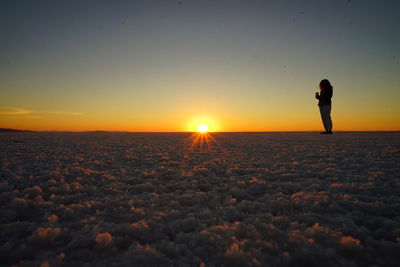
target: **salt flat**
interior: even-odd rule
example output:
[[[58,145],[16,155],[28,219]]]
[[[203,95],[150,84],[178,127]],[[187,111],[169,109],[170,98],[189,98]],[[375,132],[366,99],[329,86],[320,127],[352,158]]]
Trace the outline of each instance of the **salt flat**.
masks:
[[[370,266],[398,266],[400,257],[400,133],[337,133],[329,137],[315,133],[214,133],[210,147],[194,144],[188,133],[93,133],[0,133],[0,226],[0,261],[2,265],[38,266],[48,263],[52,266],[200,266]]]

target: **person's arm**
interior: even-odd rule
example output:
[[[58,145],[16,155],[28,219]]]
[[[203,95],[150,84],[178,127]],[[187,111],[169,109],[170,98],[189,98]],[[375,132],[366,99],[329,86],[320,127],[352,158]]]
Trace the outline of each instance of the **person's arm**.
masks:
[[[330,100],[332,98],[333,94],[333,90],[331,89],[329,89],[327,94],[327,98]]]
[[[327,89],[323,91],[322,90],[320,97],[320,99],[326,101],[330,101],[332,97],[332,89]]]

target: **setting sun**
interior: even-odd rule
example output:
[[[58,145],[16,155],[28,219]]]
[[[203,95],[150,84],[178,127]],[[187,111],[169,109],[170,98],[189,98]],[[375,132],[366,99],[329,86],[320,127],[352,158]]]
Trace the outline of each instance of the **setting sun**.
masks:
[[[222,126],[218,119],[212,117],[207,115],[202,115],[198,116],[195,116],[188,120],[184,129],[189,132],[204,133],[216,132],[221,131]]]
[[[199,124],[197,130],[198,128],[198,132],[203,133],[209,132],[208,131],[208,126],[204,124]]]

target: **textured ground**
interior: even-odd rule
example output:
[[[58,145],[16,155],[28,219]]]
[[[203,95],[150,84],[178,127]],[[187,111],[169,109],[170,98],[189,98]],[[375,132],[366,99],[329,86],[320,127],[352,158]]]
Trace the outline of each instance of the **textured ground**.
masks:
[[[290,266],[398,266],[400,259],[400,133],[337,133],[331,136],[322,136],[316,133],[250,133],[212,134],[218,144],[212,143],[211,150],[197,144],[191,148],[191,140],[187,134],[80,133],[0,133],[0,261],[2,265],[41,266],[78,266],[86,264],[90,266]]]

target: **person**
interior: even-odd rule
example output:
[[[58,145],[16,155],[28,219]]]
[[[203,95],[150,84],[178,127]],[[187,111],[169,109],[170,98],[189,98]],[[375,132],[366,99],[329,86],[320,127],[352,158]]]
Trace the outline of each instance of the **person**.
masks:
[[[319,100],[318,104],[325,132],[321,132],[321,134],[332,134],[332,130],[331,109],[331,99],[333,95],[333,88],[331,84],[328,79],[324,79],[319,82],[320,93],[317,92],[315,97]]]

